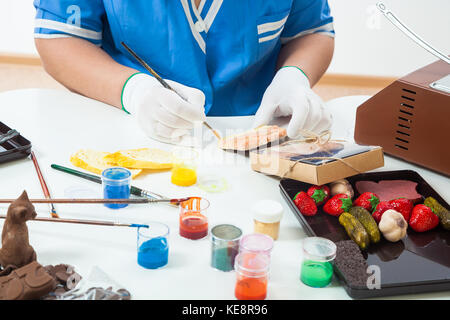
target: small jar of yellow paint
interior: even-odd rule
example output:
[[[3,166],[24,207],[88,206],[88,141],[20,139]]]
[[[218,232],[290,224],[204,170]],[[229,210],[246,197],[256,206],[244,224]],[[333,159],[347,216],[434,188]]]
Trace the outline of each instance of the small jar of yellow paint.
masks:
[[[173,158],[174,156],[171,180],[172,183],[178,186],[189,186],[194,185],[197,181],[197,169],[198,153],[194,149],[190,148],[178,148],[173,151]]]
[[[271,200],[262,200],[255,203],[252,208],[253,215],[254,221],[254,233],[260,233],[265,234],[273,238],[273,240],[279,239],[278,238],[280,226],[280,221],[283,215],[283,207],[279,202]]]

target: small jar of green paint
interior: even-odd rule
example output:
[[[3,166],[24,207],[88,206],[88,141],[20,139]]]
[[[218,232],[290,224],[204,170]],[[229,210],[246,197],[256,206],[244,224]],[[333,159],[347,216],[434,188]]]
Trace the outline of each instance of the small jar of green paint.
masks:
[[[303,283],[309,286],[319,288],[327,286],[331,282],[333,274],[333,267],[332,262],[336,256],[336,245],[331,241],[327,239],[318,237],[308,237],[303,242],[303,259],[301,269],[301,274],[300,278]]]
[[[216,269],[223,271],[232,271],[234,268],[234,264],[235,258],[239,251],[239,242],[242,235],[241,229],[235,226],[228,224],[220,224],[222,225],[217,225],[211,229],[211,239],[212,243],[211,250],[211,266]]]

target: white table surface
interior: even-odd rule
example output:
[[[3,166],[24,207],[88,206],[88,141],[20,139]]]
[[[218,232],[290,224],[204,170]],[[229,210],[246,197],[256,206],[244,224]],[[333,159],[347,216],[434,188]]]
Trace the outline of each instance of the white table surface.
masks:
[[[178,233],[178,210],[164,205],[131,205],[121,210],[112,210],[100,205],[55,205],[61,217],[89,219],[103,219],[125,222],[138,222],[161,221],[170,227],[169,264],[159,270],[147,270],[137,265],[136,240],[136,230],[131,228],[109,227],[29,222],[30,242],[37,252],[38,260],[42,265],[64,263],[73,265],[81,275],[86,277],[93,266],[98,266],[113,279],[131,292],[134,299],[234,299],[235,272],[220,272],[210,267],[210,238],[194,241],[181,238]],[[148,139],[135,124],[132,118],[122,111],[93,100],[64,91],[32,89],[0,93],[0,120],[32,141],[33,147],[53,198],[63,198],[72,195],[74,187],[90,191],[94,194],[101,195],[101,186],[49,168],[52,163],[73,167],[69,160],[71,154],[82,148],[109,151],[146,147],[155,147],[171,151],[171,146]],[[252,232],[253,226],[250,210],[252,202],[261,199],[271,199],[279,201],[286,208],[281,224],[280,236],[273,249],[267,299],[350,299],[336,279],[328,288],[316,289],[303,285],[299,279],[302,254],[301,241],[306,235],[279,192],[278,179],[251,171],[248,158],[238,154],[226,153],[218,149],[211,138],[210,143],[201,151],[206,160],[200,168],[199,174],[214,173],[226,179],[230,189],[220,194],[208,194],[195,186],[187,188],[174,186],[170,182],[170,172],[149,173],[135,179],[132,184],[169,196],[201,195],[207,197],[212,202],[208,212],[210,226],[222,223],[230,223],[240,227],[246,233]],[[15,198],[25,189],[32,198],[44,197],[31,160],[28,158],[0,165],[0,194],[2,198]],[[365,100],[368,96],[354,96],[332,100],[327,105],[336,120],[333,127],[334,137],[351,138],[356,107]],[[430,171],[387,156],[383,170],[413,169],[419,173],[450,203],[450,179]],[[207,121],[221,131],[231,128],[248,128],[251,124],[251,117],[211,118]],[[450,299],[450,291],[406,296],[400,298]],[[39,215],[48,216],[48,206],[36,205]],[[0,212],[5,213],[7,206],[1,205]]]

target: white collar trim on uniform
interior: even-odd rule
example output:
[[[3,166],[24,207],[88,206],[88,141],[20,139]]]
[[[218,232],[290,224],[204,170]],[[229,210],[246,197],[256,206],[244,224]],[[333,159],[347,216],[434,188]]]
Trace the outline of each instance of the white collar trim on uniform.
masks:
[[[203,52],[204,54],[206,51],[206,45],[204,40],[200,33],[196,28],[193,21],[188,2],[187,0],[180,0],[184,10],[187,19],[192,33],[195,39]]]
[[[206,0],[201,0],[201,1],[197,10],[198,10],[198,11],[200,15],[202,11],[206,2]]]
[[[195,16],[196,16],[197,20],[196,24],[200,23],[203,27],[199,29],[196,30],[200,32],[201,32],[205,31],[204,22],[203,18],[201,17],[200,12],[197,8],[195,4],[195,0],[191,0],[191,4],[192,10],[193,11]]]
[[[204,40],[200,32],[204,32],[207,33],[215,19],[216,16],[221,7],[223,0],[213,0],[204,20],[202,18],[200,14],[203,9],[206,0],[202,0],[198,9],[195,5],[194,0],[191,0],[192,11],[198,20],[194,23],[189,5],[188,0],[180,0],[184,10],[187,19],[192,33],[197,42],[201,49],[205,54],[206,50],[206,45]]]
[[[209,9],[204,21],[206,26],[206,32],[208,32],[217,14],[220,9],[223,2],[223,0],[213,0],[213,1]]]

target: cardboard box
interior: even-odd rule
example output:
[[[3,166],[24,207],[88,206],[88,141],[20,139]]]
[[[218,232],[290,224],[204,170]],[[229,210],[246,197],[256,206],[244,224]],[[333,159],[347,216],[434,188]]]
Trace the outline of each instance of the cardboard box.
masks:
[[[341,179],[384,166],[384,157],[382,147],[368,147],[368,150],[352,155],[343,157],[339,157],[342,161],[330,159],[320,164],[316,164],[301,162],[303,160],[294,161],[287,158],[281,157],[278,151],[271,152],[271,148],[268,148],[263,151],[259,150],[250,153],[250,160],[252,169],[259,172],[284,178],[288,178],[316,185],[326,184]]]

